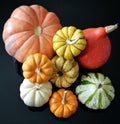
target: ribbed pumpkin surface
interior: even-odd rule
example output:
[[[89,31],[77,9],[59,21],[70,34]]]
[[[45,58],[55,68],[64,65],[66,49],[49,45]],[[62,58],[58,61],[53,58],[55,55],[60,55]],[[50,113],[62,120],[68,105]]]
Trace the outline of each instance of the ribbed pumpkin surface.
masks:
[[[47,11],[44,7],[37,5],[25,6],[25,5],[17,8],[13,11],[10,17],[6,22],[4,26],[3,33],[3,38],[5,45],[6,50],[8,53],[10,55],[16,58],[19,62],[23,62],[26,58],[29,55],[33,53],[37,53],[39,52],[43,54],[47,55],[48,58],[52,58],[54,54],[54,51],[52,45],[52,39],[57,30],[61,28],[61,25],[59,19],[56,15],[55,13]]]
[[[88,75],[84,75],[81,77],[81,81],[79,85],[76,88],[76,93],[78,96],[79,101],[84,104],[89,108],[94,109],[104,109],[108,107],[113,99],[114,99],[115,94],[114,93],[114,87],[113,87],[110,79],[102,74],[103,73],[88,73]]]

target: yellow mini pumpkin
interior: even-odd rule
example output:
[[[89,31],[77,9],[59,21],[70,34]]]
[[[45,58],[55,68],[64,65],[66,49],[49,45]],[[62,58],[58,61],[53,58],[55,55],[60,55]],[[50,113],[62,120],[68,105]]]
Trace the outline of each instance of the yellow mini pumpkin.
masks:
[[[59,90],[53,93],[49,101],[49,104],[50,110],[56,117],[61,118],[67,118],[71,116],[71,115],[75,113],[78,107],[78,103],[76,95],[74,95],[74,94],[71,90],[59,89]]]
[[[56,56],[53,57],[51,61],[52,61],[53,69],[53,73],[50,79],[50,81],[58,87],[60,88],[64,87],[62,88],[67,88],[69,87],[75,82],[79,75],[79,66],[77,62],[73,59],[71,60],[67,60],[63,57],[62,56],[60,57],[56,55]]]
[[[68,26],[64,27],[63,28],[58,30],[54,36],[53,39],[53,49],[57,52],[55,53],[59,56],[63,56],[66,59],[74,59],[72,58],[80,54],[82,50],[83,51],[85,49],[86,45],[86,40],[84,36],[83,31],[80,29],[75,28],[77,27],[72,26],[66,27]]]
[[[47,56],[39,53],[35,53],[37,54],[32,54],[28,56],[26,60],[24,62],[22,66],[23,74],[24,77],[30,80],[30,82],[35,83],[35,82],[38,83],[43,83],[49,80],[51,75],[52,75],[53,71],[53,69],[51,61]]]

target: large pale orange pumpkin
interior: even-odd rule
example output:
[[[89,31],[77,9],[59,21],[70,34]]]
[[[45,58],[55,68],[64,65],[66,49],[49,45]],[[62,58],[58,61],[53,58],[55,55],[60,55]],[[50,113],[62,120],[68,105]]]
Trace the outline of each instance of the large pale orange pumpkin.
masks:
[[[24,77],[28,79],[29,79],[30,82],[35,83],[42,83],[47,82],[50,78],[53,72],[52,62],[50,60],[47,56],[39,53],[35,53],[37,54],[32,54],[27,57],[22,66],[23,74]]]
[[[52,45],[52,39],[57,30],[61,28],[60,20],[59,19],[55,13],[47,11],[44,7],[37,5],[25,6],[27,5],[23,5],[21,6],[16,8],[12,13],[10,17],[6,22],[4,26],[3,33],[3,39],[5,44],[5,48],[9,55],[10,55],[16,58],[19,62],[23,62],[26,58],[27,56],[31,54],[40,52],[41,53],[47,55],[48,58],[52,58],[54,54],[54,51]]]

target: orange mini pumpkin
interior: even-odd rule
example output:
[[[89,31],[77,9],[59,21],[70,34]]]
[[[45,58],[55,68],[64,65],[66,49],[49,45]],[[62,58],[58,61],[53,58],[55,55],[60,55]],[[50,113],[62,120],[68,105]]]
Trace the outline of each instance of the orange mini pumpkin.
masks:
[[[6,22],[4,26],[3,33],[3,39],[5,44],[5,48],[9,55],[13,56],[14,57],[20,62],[24,62],[24,61],[28,55],[39,52],[43,54],[47,55],[48,58],[52,58],[55,52],[54,51],[52,45],[53,47],[52,39],[57,30],[61,28],[61,25],[59,19],[55,13],[47,11],[44,7],[38,5],[34,5],[28,6],[23,5],[21,6],[16,8],[12,13],[10,17]]]
[[[59,90],[53,93],[49,101],[50,110],[56,117],[61,118],[67,118],[71,116],[71,115],[75,113],[78,107],[78,103],[76,95],[75,96],[71,90],[59,89]]]
[[[35,83],[43,83],[49,80],[49,79],[53,72],[53,69],[52,64],[49,58],[45,55],[39,54],[41,53],[35,53],[37,54],[32,54],[28,56],[26,60],[24,62],[22,66],[23,74],[24,77],[30,80],[30,82]]]

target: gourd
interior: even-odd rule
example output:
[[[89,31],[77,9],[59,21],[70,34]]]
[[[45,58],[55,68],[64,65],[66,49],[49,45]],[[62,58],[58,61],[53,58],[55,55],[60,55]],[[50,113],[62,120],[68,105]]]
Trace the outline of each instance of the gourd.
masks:
[[[49,101],[49,106],[51,113],[53,113],[56,117],[61,118],[67,118],[73,115],[77,111],[78,105],[77,97],[76,96],[71,90],[60,89],[56,91],[51,95],[51,97]]]
[[[40,107],[47,103],[48,102],[50,97],[52,93],[52,86],[50,82],[43,83],[41,84],[35,83],[31,83],[28,79],[24,79],[20,86],[20,97],[24,103],[26,105],[30,107]]]
[[[59,29],[53,37],[53,48],[58,56],[62,56],[66,59],[72,59],[76,56],[80,54],[85,48],[86,46],[86,41],[82,30],[80,29],[75,28],[77,27],[71,26],[66,26],[61,29]]]
[[[71,86],[77,79],[79,75],[79,66],[77,62],[73,59],[74,60],[67,60],[63,57],[62,56],[60,57],[56,55],[56,56],[53,57],[51,61],[53,66],[53,73],[50,79],[50,81],[54,84],[55,84],[56,87],[61,88],[67,88]]]
[[[82,53],[77,56],[77,60],[80,66],[87,69],[96,69],[101,67],[109,60],[111,53],[111,44],[110,39],[108,35],[108,34],[116,29],[117,29],[118,25],[116,23],[115,25],[111,25],[103,27],[89,28],[83,30],[83,32],[85,36],[87,44],[86,48],[85,49]]]
[[[46,55],[38,53],[34,53],[36,54],[32,54],[28,56],[22,65],[23,74],[24,78],[26,78],[30,80],[30,82],[35,83],[42,83],[47,82],[50,78],[53,72],[52,62],[51,61]]]
[[[36,4],[30,6],[24,5],[17,7],[11,14],[11,15],[4,25],[3,32],[2,36],[5,44],[5,48],[8,54],[12,56],[20,62],[23,63],[27,56],[31,54],[40,52],[41,53],[47,55],[48,58],[52,58],[53,57],[55,53],[53,49],[53,45],[52,40],[53,36],[56,32],[56,31],[62,27],[59,19],[55,13],[49,11],[43,7]]]
[[[78,96],[78,100],[87,107],[94,110],[101,109],[106,109],[110,104],[113,99],[114,99],[115,95],[115,90],[111,82],[110,78],[106,76],[101,73],[96,73],[90,72],[86,75],[82,75],[81,77],[81,81],[80,84],[76,87],[75,91]]]

